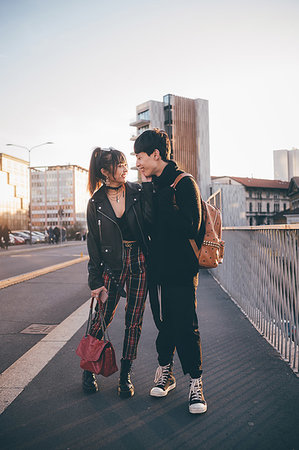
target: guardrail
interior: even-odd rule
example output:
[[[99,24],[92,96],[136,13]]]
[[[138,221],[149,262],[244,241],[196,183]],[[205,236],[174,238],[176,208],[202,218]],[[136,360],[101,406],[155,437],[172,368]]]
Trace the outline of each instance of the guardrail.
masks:
[[[216,279],[228,293],[249,319],[256,328],[281,355],[290,365],[294,372],[298,373],[299,357],[299,332],[298,328],[299,300],[299,224],[292,225],[276,225],[249,227],[228,227],[223,229],[223,238],[225,242],[225,251],[224,262],[217,269],[213,269],[212,273]]]

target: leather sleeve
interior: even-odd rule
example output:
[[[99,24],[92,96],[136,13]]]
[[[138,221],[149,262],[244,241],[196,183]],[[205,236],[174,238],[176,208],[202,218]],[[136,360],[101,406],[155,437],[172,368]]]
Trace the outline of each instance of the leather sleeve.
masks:
[[[190,177],[185,177],[177,184],[175,192],[170,186],[162,190],[158,199],[160,212],[167,227],[175,229],[180,233],[182,233],[189,239],[193,239],[197,237],[200,229],[202,217],[201,202],[200,191],[194,179]]]
[[[88,227],[87,242],[87,246],[89,255],[88,270],[88,284],[91,289],[96,289],[104,285],[102,276],[103,272],[103,265],[100,264],[103,263],[101,256],[101,246],[98,228],[97,216],[96,211],[96,206],[94,202],[90,198],[87,208],[87,223]]]

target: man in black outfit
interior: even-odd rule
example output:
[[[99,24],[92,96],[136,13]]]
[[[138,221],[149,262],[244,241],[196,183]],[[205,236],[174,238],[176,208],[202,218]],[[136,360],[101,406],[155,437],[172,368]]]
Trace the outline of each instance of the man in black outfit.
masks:
[[[154,129],[143,132],[135,141],[134,148],[137,160],[136,164],[142,175],[144,181],[152,181],[153,185],[152,201],[153,207],[153,224],[151,232],[151,242],[150,275],[152,286],[149,294],[154,294],[153,283],[161,290],[161,298],[162,318],[156,343],[159,364],[155,377],[155,386],[150,390],[150,395],[156,397],[164,397],[177,386],[173,373],[173,357],[176,348],[184,374],[190,373],[189,412],[193,414],[204,413],[207,409],[207,404],[204,398],[202,382],[202,360],[200,339],[196,309],[196,289],[198,282],[198,273],[199,267],[197,259],[190,244],[188,239],[195,239],[198,243],[203,232],[201,225],[201,203],[199,189],[194,179],[190,177],[184,177],[177,185],[175,191],[171,186],[179,174],[183,172],[170,157],[170,142],[167,134],[163,130]]]

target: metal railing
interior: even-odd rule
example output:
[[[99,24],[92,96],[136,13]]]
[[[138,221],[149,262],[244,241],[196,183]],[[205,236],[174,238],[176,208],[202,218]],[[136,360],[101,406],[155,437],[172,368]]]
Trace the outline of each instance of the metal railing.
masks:
[[[293,370],[298,373],[299,355],[299,332],[298,328],[299,298],[299,224],[292,225],[276,225],[249,227],[228,227],[223,229],[223,238],[225,242],[225,254],[223,264],[211,272],[215,278],[229,294],[235,302],[247,316],[251,322],[256,328],[281,355],[290,365]]]

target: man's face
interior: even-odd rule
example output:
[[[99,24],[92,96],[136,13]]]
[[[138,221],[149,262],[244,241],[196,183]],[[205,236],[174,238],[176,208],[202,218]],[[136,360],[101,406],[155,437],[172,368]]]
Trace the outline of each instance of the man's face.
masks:
[[[146,177],[150,177],[153,175],[155,175],[159,165],[159,161],[157,158],[157,154],[158,150],[155,150],[150,156],[146,154],[148,153],[143,152],[136,154],[136,166],[139,171]]]

